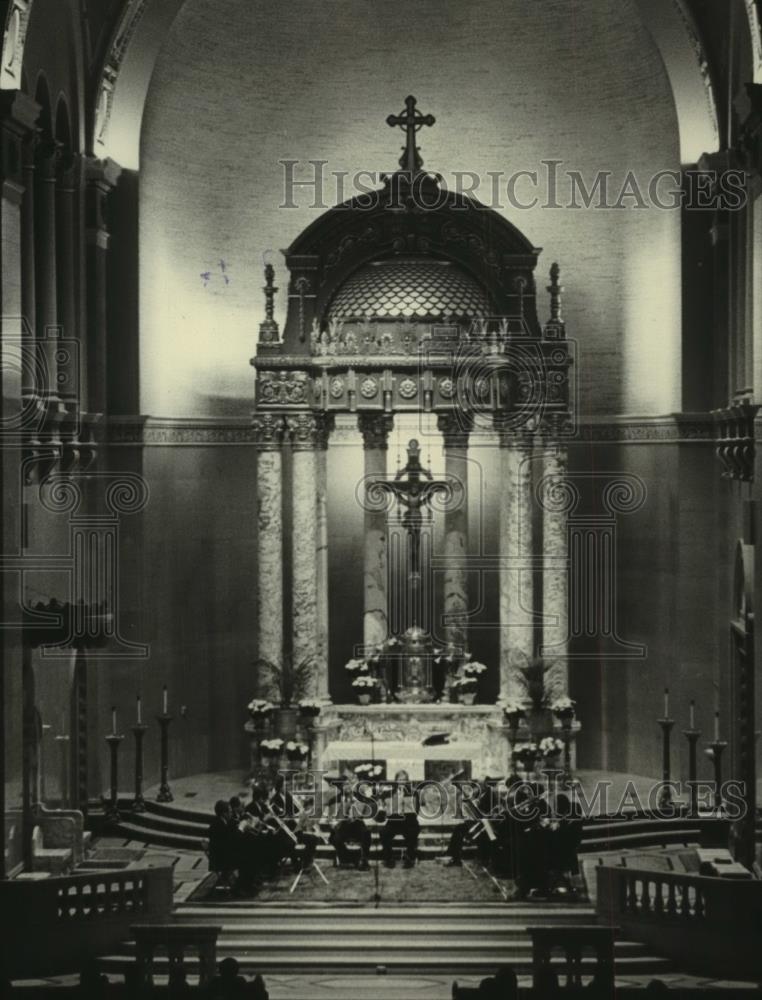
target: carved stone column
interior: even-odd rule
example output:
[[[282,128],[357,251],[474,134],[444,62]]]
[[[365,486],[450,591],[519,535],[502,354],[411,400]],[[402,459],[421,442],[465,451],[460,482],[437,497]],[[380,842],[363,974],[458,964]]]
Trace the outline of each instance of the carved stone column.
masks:
[[[569,626],[568,515],[571,505],[571,496],[567,483],[567,457],[566,446],[550,438],[543,441],[542,476],[539,492],[541,501],[543,533],[542,590],[543,623],[540,655],[552,665],[545,678],[546,689],[555,697],[568,693],[568,648]]]
[[[89,410],[102,414],[108,410],[107,320],[107,267],[110,239],[106,218],[106,205],[109,194],[115,187],[122,169],[110,159],[103,161],[89,157],[85,164],[86,174],[86,253],[87,287],[87,374]]]
[[[279,665],[283,662],[283,532],[282,509],[282,450],[285,427],[284,417],[262,412],[254,416],[253,423],[257,437],[257,586],[256,603],[258,656]]]
[[[316,578],[317,620],[316,684],[315,697],[330,702],[329,683],[329,616],[328,593],[329,586],[328,575],[328,522],[327,499],[328,493],[327,464],[329,437],[333,427],[333,415],[327,415],[319,428],[316,441]]]
[[[77,299],[78,219],[79,197],[82,181],[82,160],[78,155],[67,154],[59,159],[56,200],[56,244],[57,314],[63,337],[68,340],[79,338],[80,332],[77,317],[78,304]],[[76,402],[81,410],[87,409],[82,388],[79,382],[78,355],[64,348],[58,351],[58,394],[65,402]]]
[[[367,503],[364,509],[364,646],[369,648],[383,643],[389,636],[388,607],[387,530],[385,511],[372,510]],[[364,451],[364,475],[366,483],[373,479],[382,479],[387,473],[388,436],[393,426],[393,416],[382,413],[359,413],[358,426],[363,437]]]
[[[531,460],[532,440],[528,435],[498,426],[501,464],[499,524],[500,586],[499,604],[500,618],[500,698],[523,696],[523,687],[519,678],[519,669],[530,663],[534,655],[533,613],[534,609],[533,587],[532,466]]]
[[[23,170],[24,190],[22,206],[21,245],[22,255],[22,313],[25,324],[22,331],[24,356],[26,360],[22,368],[22,395],[27,398],[39,389],[35,375],[35,368],[32,362],[35,356],[36,304],[35,263],[35,167],[37,139],[34,135],[23,144]]]
[[[322,414],[306,412],[287,415],[286,424],[292,448],[292,651],[295,665],[306,659],[313,659],[316,667],[313,689],[310,694],[316,696],[316,691],[327,691],[328,676],[321,676],[321,670],[327,672],[327,664],[319,661],[319,623],[317,590],[318,570],[317,479],[318,463],[317,454],[325,429],[325,420]]]
[[[467,457],[469,438],[473,425],[472,415],[459,411],[438,415],[438,426],[443,436],[446,478],[457,485],[453,502],[445,511],[445,540],[444,544],[445,562],[443,597],[444,614],[448,619],[457,616],[455,620],[445,625],[445,637],[448,645],[458,651],[466,652],[468,648],[467,622],[466,617],[469,607],[466,566],[466,559],[468,551],[468,464]]]
[[[36,309],[38,353],[45,383],[44,392],[50,399],[58,399],[56,328],[58,324],[56,193],[58,165],[61,150],[58,143],[48,140],[38,143],[37,154],[35,195],[36,297]]]

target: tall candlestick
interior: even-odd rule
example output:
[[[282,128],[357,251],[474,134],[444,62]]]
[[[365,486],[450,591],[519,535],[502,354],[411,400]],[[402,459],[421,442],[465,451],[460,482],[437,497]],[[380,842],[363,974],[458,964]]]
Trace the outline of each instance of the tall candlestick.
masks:
[[[719,742],[720,737],[719,736],[719,715],[720,715],[719,711],[715,711],[714,730],[714,738],[715,742]]]
[[[137,724],[140,725],[142,724],[142,704],[141,697],[139,694],[137,697]]]
[[[168,689],[166,684],[163,689],[163,714],[168,714]]]
[[[695,729],[695,701],[691,699],[690,706],[690,729],[693,730]]]
[[[669,689],[665,686],[664,693],[664,719],[669,718]]]
[[[112,706],[112,734],[115,735],[117,734],[117,717],[116,708]]]

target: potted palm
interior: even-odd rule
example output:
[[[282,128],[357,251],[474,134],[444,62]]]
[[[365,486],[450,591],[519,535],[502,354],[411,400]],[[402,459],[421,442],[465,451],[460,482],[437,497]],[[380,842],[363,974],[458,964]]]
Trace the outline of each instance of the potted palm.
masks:
[[[298,703],[305,695],[314,673],[314,660],[310,655],[296,662],[291,654],[286,654],[280,664],[266,658],[259,658],[256,664],[261,676],[268,675],[271,682],[271,686],[277,694],[278,703],[273,712],[273,731],[275,736],[287,741],[293,739],[296,735],[299,710]]]

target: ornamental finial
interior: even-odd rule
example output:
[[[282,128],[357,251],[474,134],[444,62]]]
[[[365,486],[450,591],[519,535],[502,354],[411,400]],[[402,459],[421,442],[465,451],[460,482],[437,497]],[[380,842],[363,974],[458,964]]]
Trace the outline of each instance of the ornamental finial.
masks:
[[[565,326],[562,316],[562,308],[561,297],[564,290],[560,282],[560,268],[558,263],[554,262],[550,269],[550,284],[546,287],[550,297],[550,318],[546,324],[545,329],[546,335],[556,338],[563,337]]]
[[[434,126],[436,119],[432,114],[424,115],[416,108],[417,101],[415,97],[411,95],[405,99],[405,110],[398,115],[389,115],[385,121],[391,127],[399,127],[406,131],[406,144],[399,162],[400,167],[412,176],[422,171],[423,163],[419,149],[415,142],[415,134],[424,126]]]
[[[260,331],[259,342],[273,344],[279,342],[279,328],[277,323],[274,319],[274,297],[278,289],[274,284],[274,265],[267,263],[264,269],[265,280],[266,284],[263,290],[265,294],[265,308],[266,318],[260,325]]]

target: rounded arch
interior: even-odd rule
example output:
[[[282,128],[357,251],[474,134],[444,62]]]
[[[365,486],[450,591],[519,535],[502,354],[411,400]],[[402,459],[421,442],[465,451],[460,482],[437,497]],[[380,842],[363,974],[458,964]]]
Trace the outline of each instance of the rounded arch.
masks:
[[[128,0],[115,31],[100,74],[91,133],[93,150],[100,158],[110,157],[126,168],[138,170],[140,163],[140,142],[143,114],[151,78],[157,59],[172,25],[187,0]],[[661,55],[673,93],[679,128],[682,163],[694,164],[703,153],[718,151],[719,131],[715,97],[707,58],[696,26],[685,0],[634,0],[643,22]],[[746,2],[751,30],[759,27],[754,3]],[[762,52],[757,29],[755,53],[762,68]]]
[[[73,151],[71,122],[68,105],[64,95],[59,95],[56,107],[55,120],[55,127],[54,138],[67,150]]]

